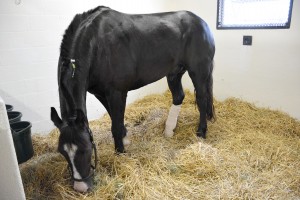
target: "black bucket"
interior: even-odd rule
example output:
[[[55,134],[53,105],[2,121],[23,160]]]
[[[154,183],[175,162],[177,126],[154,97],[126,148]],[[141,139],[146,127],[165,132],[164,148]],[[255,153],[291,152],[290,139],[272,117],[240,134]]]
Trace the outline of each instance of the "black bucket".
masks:
[[[7,112],[8,111],[12,111],[13,110],[13,106],[8,104],[5,104]]]
[[[11,112],[7,112],[8,117],[9,121],[10,124],[21,121],[22,113],[17,111],[9,111]]]
[[[18,162],[18,164],[20,164],[27,161],[28,160],[32,157],[34,153],[32,144],[31,133],[31,128],[32,126],[30,122],[24,121],[20,121],[22,122],[18,122],[10,124],[11,129],[13,137],[14,144]]]

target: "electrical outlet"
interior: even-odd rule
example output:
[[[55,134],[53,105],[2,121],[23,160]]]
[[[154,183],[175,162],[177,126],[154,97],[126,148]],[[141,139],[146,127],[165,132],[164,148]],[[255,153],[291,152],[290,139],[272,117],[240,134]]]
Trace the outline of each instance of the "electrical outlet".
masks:
[[[247,45],[251,46],[252,44],[252,36],[243,36],[243,45]]]

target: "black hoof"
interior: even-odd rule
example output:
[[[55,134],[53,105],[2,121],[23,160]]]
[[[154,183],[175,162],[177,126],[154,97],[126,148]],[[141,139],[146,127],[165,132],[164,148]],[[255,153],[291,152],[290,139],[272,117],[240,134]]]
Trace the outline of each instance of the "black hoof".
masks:
[[[116,154],[119,155],[127,152],[125,150],[124,148],[122,149],[116,149]]]
[[[205,133],[201,131],[202,132],[196,132],[196,133],[198,137],[202,137],[202,138],[206,139],[206,133]]]

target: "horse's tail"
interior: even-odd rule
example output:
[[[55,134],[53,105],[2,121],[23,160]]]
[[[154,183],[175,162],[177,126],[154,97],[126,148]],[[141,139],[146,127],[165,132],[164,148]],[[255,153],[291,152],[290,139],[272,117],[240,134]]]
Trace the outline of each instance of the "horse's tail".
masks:
[[[214,62],[212,60],[210,71],[208,77],[206,86],[207,102],[206,115],[207,119],[211,121],[212,120],[214,121],[216,119],[215,116],[215,111],[213,101],[213,79],[212,74],[214,66]]]

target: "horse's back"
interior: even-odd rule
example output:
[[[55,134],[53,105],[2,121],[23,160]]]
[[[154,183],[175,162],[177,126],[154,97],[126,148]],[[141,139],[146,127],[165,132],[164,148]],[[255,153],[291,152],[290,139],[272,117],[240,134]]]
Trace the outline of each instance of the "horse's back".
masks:
[[[91,85],[99,85],[106,88],[108,84],[113,87],[124,90],[130,90],[138,88],[158,80],[171,73],[177,73],[184,66],[188,67],[191,63],[191,60],[209,55],[213,57],[214,49],[213,39],[207,25],[201,18],[190,12],[186,11],[133,15],[121,13],[105,7],[100,7],[76,16],[67,30],[63,40],[61,50],[65,50],[69,55],[64,57],[79,59],[86,66],[79,66],[86,68],[91,76],[89,81]],[[68,46],[63,47],[64,43]]]

